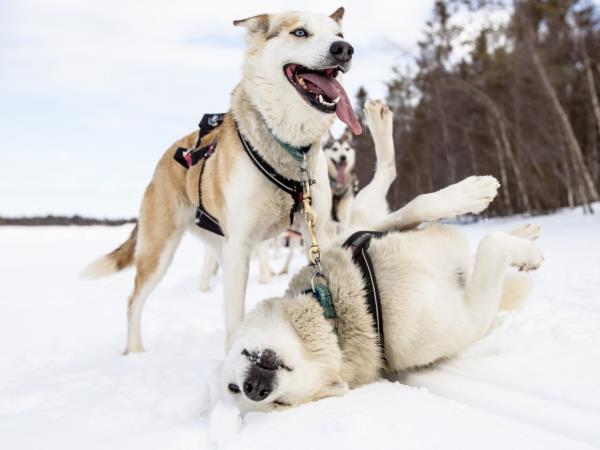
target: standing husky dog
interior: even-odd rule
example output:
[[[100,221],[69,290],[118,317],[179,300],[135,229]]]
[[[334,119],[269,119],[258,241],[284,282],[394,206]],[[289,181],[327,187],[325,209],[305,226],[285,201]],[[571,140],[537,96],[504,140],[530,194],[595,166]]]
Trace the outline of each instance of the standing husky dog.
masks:
[[[299,205],[297,190],[294,198],[282,188],[281,179],[297,183],[299,176],[299,159],[305,158],[307,170],[313,179],[314,208],[320,218],[317,233],[322,244],[327,240],[327,220],[332,205],[326,162],[319,141],[333,123],[336,115],[357,134],[361,129],[348,98],[338,79],[340,74],[349,70],[354,49],[344,38],[340,27],[344,12],[342,7],[330,16],[306,13],[264,14],[233,22],[246,29],[247,46],[241,81],[233,91],[230,111],[222,118],[222,123],[200,139],[198,132],[187,135],[168,149],[158,164],[144,195],[137,225],[126,242],[114,251],[92,264],[84,274],[94,276],[105,275],[136,264],[135,286],[128,302],[128,335],[125,353],[143,351],[140,326],[144,302],[165,273],[184,232],[191,229],[213,248],[222,265],[224,272],[225,321],[228,342],[244,316],[244,304],[251,250],[258,243],[278,234],[289,226],[292,208]],[[197,165],[191,157],[188,169],[174,160],[179,147],[192,148],[205,150]],[[197,221],[207,218],[220,227],[223,237],[194,225],[195,216]],[[256,169],[258,159],[270,168],[266,172]]]
[[[356,152],[352,144],[352,135],[349,131],[345,131],[339,140],[330,135],[328,140],[323,146],[324,153],[327,158],[329,178],[332,190],[332,218],[335,222],[339,222],[343,227],[348,224],[352,201],[358,191],[358,179],[355,172],[355,158]]]
[[[269,410],[297,405],[326,397],[343,395],[349,389],[375,380],[382,375],[428,365],[442,358],[454,355],[487,333],[493,324],[499,309],[515,306],[528,294],[530,286],[526,278],[505,274],[510,265],[528,271],[538,268],[543,260],[541,252],[532,242],[539,234],[539,226],[526,225],[510,233],[496,232],[487,235],[479,244],[472,271],[467,241],[459,231],[452,227],[436,224],[418,230],[395,232],[423,221],[446,218],[450,209],[451,215],[481,210],[481,204],[487,205],[495,195],[498,184],[493,177],[470,177],[443,190],[417,198],[382,222],[372,224],[371,228],[385,233],[371,238],[368,252],[380,302],[383,333],[378,332],[379,322],[370,311],[365,273],[355,262],[356,250],[334,245],[322,255],[321,265],[328,281],[335,310],[335,319],[327,319],[325,307],[311,291],[312,268],[304,268],[292,279],[284,297],[265,300],[249,313],[238,331],[224,365],[221,384],[242,410]]]

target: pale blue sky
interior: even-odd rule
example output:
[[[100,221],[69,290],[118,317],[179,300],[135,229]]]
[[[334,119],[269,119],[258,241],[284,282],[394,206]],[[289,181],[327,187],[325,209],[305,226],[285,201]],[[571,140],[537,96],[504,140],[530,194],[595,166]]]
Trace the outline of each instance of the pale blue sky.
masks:
[[[194,129],[203,112],[221,112],[227,109],[231,90],[239,79],[243,46],[243,30],[232,26],[232,20],[264,12],[277,12],[299,8],[296,1],[218,1],[184,0],[164,1],[112,0],[97,2],[78,0],[1,0],[0,5],[0,215],[65,214],[77,213],[105,217],[135,216],[143,191],[161,154],[175,139]],[[354,68],[343,81],[351,97],[362,83],[377,98],[385,94],[384,82],[391,77],[391,67],[403,63],[406,53],[414,53],[421,29],[430,13],[432,1],[407,2],[371,1],[309,1],[302,1],[302,9],[329,14],[342,4],[346,7],[345,36],[356,48]]]

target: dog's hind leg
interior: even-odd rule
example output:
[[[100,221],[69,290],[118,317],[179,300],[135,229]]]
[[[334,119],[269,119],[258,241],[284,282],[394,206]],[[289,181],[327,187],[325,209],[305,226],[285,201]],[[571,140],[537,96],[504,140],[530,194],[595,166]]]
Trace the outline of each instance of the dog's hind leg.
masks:
[[[466,289],[466,303],[475,325],[476,338],[483,336],[490,328],[500,307],[505,281],[505,273],[509,266],[515,266],[522,270],[535,270],[543,263],[542,251],[531,241],[512,234],[501,232],[493,232],[484,237],[478,246],[472,275]]]
[[[289,234],[288,247],[288,251],[285,262],[279,274],[280,275],[288,274],[290,265],[294,255],[294,251],[296,246],[301,246],[301,240],[299,236],[294,233],[290,232]]]
[[[484,210],[494,199],[500,186],[497,180],[491,176],[471,176],[459,182],[432,193],[420,195],[398,210],[388,215],[372,228],[377,231],[405,230],[416,227],[422,223],[452,218],[463,214],[472,213],[477,214]]]
[[[396,178],[395,155],[393,136],[393,114],[383,102],[368,100],[365,105],[364,111],[374,143],[376,156],[376,171],[370,183],[358,193],[352,204],[349,225],[353,227],[371,228],[373,224],[383,219],[389,213],[389,207],[386,199],[389,188]]]
[[[124,354],[144,351],[141,338],[141,317],[145,301],[163,277],[171,262],[188,222],[191,222],[192,216],[188,217],[184,210],[176,211],[164,211],[166,202],[162,203],[163,208],[156,207],[156,195],[152,190],[151,184],[145,194],[140,215],[139,224],[138,240],[135,257],[136,275],[134,289],[128,300],[128,308],[127,315],[128,325],[127,344]]]

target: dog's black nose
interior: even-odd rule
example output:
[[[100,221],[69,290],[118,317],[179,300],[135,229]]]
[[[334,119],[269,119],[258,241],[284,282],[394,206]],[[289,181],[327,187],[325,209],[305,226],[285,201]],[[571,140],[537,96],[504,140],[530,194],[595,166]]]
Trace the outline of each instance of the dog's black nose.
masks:
[[[344,41],[334,41],[330,48],[330,52],[333,57],[337,61],[341,63],[345,63],[349,62],[352,58],[354,51],[353,47],[348,43]]]
[[[245,381],[243,385],[244,394],[251,400],[258,402],[264,400],[272,391],[273,374],[266,374],[259,369],[259,371],[251,371],[250,375]]]
[[[341,155],[340,158],[340,162],[346,162],[346,158],[347,159],[345,155]]]

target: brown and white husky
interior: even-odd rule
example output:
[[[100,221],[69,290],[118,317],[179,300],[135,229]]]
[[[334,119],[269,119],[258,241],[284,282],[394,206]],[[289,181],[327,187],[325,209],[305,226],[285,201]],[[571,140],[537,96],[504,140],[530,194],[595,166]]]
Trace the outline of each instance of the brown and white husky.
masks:
[[[321,149],[320,141],[337,116],[355,133],[361,133],[361,128],[347,95],[339,81],[341,75],[349,70],[354,50],[342,33],[343,7],[329,16],[309,13],[263,14],[233,22],[246,29],[246,50],[241,81],[233,90],[230,109],[219,126],[196,143],[198,132],[194,132],[180,139],[167,150],[159,162],[142,200],[138,223],[128,240],[115,250],[90,265],[83,273],[89,276],[103,276],[132,265],[136,267],[135,285],[128,301],[128,335],[125,353],[143,351],[140,325],[144,302],[165,274],[184,232],[188,230],[201,237],[214,250],[224,270],[225,323],[228,343],[243,317],[250,254],[256,244],[274,236],[289,227],[293,199],[259,171],[245,150],[242,139],[272,168],[281,176],[291,180],[299,180],[299,164],[288,149],[306,149],[306,167],[314,183],[312,187],[313,205],[319,217],[317,233],[322,246],[328,241],[328,218],[331,208],[331,189],[329,184],[326,159]],[[202,163],[185,168],[173,159],[179,147],[203,146],[216,141],[216,151]],[[195,226],[196,209],[201,201],[205,211],[219,222],[223,237]],[[302,220],[296,213],[296,224]]]

